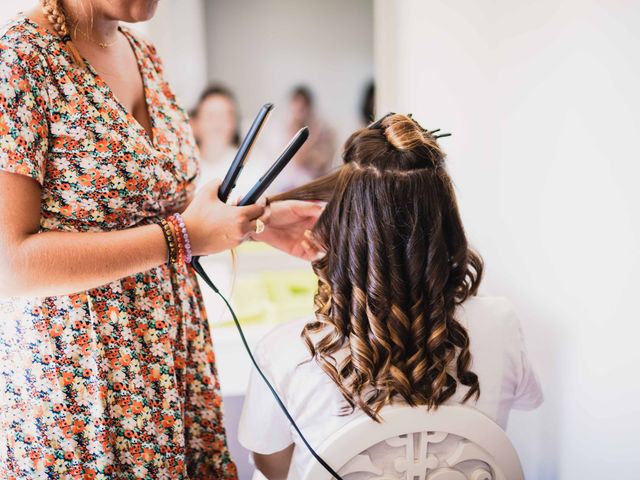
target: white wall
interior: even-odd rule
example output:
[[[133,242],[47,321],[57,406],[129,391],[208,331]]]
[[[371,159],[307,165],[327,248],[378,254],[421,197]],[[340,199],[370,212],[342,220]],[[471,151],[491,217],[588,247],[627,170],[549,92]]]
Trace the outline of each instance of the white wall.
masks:
[[[35,5],[37,4],[37,0],[0,0],[0,25],[4,24],[6,21],[15,16],[20,12],[27,11]]]
[[[181,102],[186,108],[190,108],[196,101],[206,84],[207,66],[207,57],[205,13],[205,0],[159,1],[157,12],[151,21],[135,26],[150,38],[156,47],[164,65],[166,77]]]
[[[640,3],[622,0],[540,0],[536,2],[445,0],[391,2],[376,0],[376,76],[381,114],[388,110],[414,113],[424,125],[452,131],[455,136],[443,140],[470,238],[486,259],[485,291],[511,297],[521,315],[530,352],[539,368],[548,401],[537,412],[513,414],[509,430],[531,479],[637,479],[640,468],[640,388],[638,335],[640,316],[637,309],[640,232],[640,89]]]
[[[209,78],[230,85],[237,95],[244,118],[252,119],[260,106],[268,100],[277,104],[273,116],[275,123],[283,119],[287,111],[287,95],[292,87],[300,83],[309,85],[315,93],[319,108],[325,119],[336,128],[340,146],[358,125],[358,111],[365,84],[373,75],[373,8],[370,0],[325,0],[321,1],[277,0],[262,1],[258,0],[208,0],[207,5],[207,25],[209,56]]]

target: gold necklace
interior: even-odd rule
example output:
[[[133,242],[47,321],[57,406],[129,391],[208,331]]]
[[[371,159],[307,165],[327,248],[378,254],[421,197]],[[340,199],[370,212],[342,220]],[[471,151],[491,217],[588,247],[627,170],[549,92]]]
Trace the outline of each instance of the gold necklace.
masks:
[[[120,40],[119,36],[112,42],[108,43],[104,42],[100,42],[95,40],[91,37],[82,31],[78,32],[88,40],[92,43],[104,49],[114,46]]]
[[[115,45],[118,41],[118,39],[117,39],[111,43],[105,43],[101,42],[93,41],[94,43],[104,49],[108,48]]]

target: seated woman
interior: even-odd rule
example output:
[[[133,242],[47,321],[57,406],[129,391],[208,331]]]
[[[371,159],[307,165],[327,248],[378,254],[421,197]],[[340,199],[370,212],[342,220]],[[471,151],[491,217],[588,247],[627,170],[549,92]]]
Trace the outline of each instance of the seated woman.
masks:
[[[353,134],[345,144],[344,165],[333,174],[271,199],[315,199],[329,201],[313,232],[313,238],[326,254],[312,264],[319,281],[313,318],[281,325],[263,339],[256,350],[256,358],[310,443],[318,447],[324,439],[358,415],[367,415],[378,422],[379,409],[392,402],[404,402],[417,408],[434,409],[443,404],[466,404],[478,409],[506,429],[510,409],[535,409],[542,401],[541,389],[525,352],[519,322],[507,299],[476,296],[483,269],[481,257],[469,247],[460,218],[453,186],[444,164],[445,156],[435,138],[408,116],[393,114]],[[260,377],[254,372],[247,392],[238,440],[253,453],[256,465],[269,479],[284,478],[300,479],[313,458],[296,435]]]

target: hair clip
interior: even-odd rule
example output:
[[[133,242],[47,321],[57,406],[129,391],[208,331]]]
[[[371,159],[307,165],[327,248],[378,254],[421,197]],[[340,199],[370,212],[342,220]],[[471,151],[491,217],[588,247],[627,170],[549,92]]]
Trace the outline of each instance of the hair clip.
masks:
[[[413,113],[408,113],[407,117],[411,119],[423,132],[433,136],[433,138],[437,139],[453,135],[450,133],[442,133],[438,135],[433,135],[441,130],[440,128],[430,131],[422,127],[413,117]],[[371,129],[376,129],[380,128],[383,121],[390,116],[395,115],[395,112],[389,112],[376,121],[373,122],[366,128]]]
[[[387,118],[390,116],[395,115],[395,112],[390,112],[385,115],[376,121],[373,122],[366,128],[371,129],[377,129],[381,127],[381,123]]]

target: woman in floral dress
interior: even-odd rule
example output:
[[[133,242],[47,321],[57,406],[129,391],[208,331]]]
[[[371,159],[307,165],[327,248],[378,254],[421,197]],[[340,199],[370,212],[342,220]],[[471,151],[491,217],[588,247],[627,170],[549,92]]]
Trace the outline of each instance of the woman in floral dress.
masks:
[[[290,252],[312,255],[299,240],[320,213],[317,205],[301,203],[242,207],[228,206],[217,200],[217,183],[209,184],[192,198],[198,170],[197,154],[186,116],[163,77],[162,66],[153,47],[118,24],[118,20],[133,22],[151,18],[158,0],[43,0],[39,8],[14,20],[0,30],[0,312],[0,479],[235,479],[236,471],[227,449],[213,349],[200,290],[192,269],[184,263],[168,263],[165,238],[158,222],[174,212],[182,212],[194,254],[210,254],[231,248],[250,236],[260,216],[268,229],[258,237]]]

